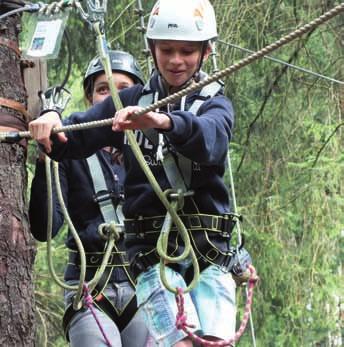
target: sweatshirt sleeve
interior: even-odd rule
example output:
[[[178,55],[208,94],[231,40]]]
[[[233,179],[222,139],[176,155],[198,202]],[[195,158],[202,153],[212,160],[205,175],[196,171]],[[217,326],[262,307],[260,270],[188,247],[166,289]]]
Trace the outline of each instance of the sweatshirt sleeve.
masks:
[[[232,129],[234,121],[234,113],[232,105],[229,99],[223,96],[216,96],[205,101],[200,108],[196,116],[189,112],[183,111],[174,111],[169,114],[173,125],[170,131],[164,132],[174,149],[186,157],[196,162],[206,165],[213,165],[222,164],[226,157],[229,143],[232,135]]]
[[[88,157],[103,147],[110,146],[121,149],[123,146],[124,132],[112,132],[112,124],[98,126],[105,120],[109,120],[114,117],[116,110],[110,95],[104,101],[93,106],[85,112],[72,114],[71,116],[63,121],[63,125],[76,125],[84,123],[97,121],[98,125],[83,130],[71,131],[65,132],[68,140],[65,144],[59,142],[54,134],[52,138],[53,143],[52,152],[48,155],[55,160],[60,161],[66,158],[71,159],[80,159]],[[136,86],[122,90],[119,94],[124,107],[129,105],[133,105],[142,86]]]
[[[29,216],[31,228],[31,232],[37,241],[45,242],[47,238],[48,210],[46,173],[44,161],[37,160],[35,174],[32,182],[29,209]],[[55,237],[62,226],[64,221],[64,217],[59,203],[57,197],[55,184],[53,179],[52,186],[53,216],[52,229],[52,237]],[[65,173],[66,173],[65,166],[61,163],[59,166],[59,172],[62,192],[65,202],[67,203],[66,197],[68,196],[68,185]]]
[[[52,152],[48,154],[54,160],[59,161],[66,159],[79,159],[88,157],[102,147],[116,145],[117,149],[121,144],[122,134],[112,132],[111,125],[106,125],[108,126],[92,127],[88,129],[68,131],[65,133],[68,139],[66,143],[59,142],[56,135],[52,135],[51,139],[53,143],[52,148]],[[63,126],[78,125],[86,122],[101,121],[108,118],[113,118],[115,111],[111,98],[107,98],[103,102],[96,105],[84,112],[75,113],[63,120]]]

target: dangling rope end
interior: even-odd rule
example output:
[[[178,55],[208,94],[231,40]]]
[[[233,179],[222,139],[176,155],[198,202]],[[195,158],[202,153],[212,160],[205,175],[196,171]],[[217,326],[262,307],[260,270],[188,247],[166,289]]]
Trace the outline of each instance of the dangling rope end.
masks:
[[[185,312],[184,311],[184,304],[183,289],[177,287],[176,290],[177,292],[176,297],[176,301],[178,310],[176,318],[176,327],[178,330],[182,330],[188,333],[186,328],[195,328],[195,325],[187,323],[187,316]]]
[[[92,296],[90,293],[87,283],[84,283],[83,286],[83,302],[86,307],[90,310],[102,334],[107,346],[110,347],[112,347],[112,345],[108,337],[107,336],[103,327],[97,316],[95,308],[93,306],[94,301],[93,300]]]

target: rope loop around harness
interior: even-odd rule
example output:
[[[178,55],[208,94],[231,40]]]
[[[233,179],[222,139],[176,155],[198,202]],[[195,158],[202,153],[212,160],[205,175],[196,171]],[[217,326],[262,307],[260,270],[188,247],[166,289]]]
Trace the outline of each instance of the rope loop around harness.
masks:
[[[191,290],[195,288],[199,280],[200,274],[200,270],[198,261],[195,253],[193,249],[194,248],[191,248],[190,253],[188,260],[190,260],[190,263],[193,268],[194,273],[193,278],[189,285],[183,290],[183,293],[187,293],[191,291]],[[178,289],[171,286],[168,281],[166,277],[166,266],[169,262],[163,260],[163,258],[160,258],[160,275],[161,281],[165,287],[166,289],[175,294],[176,294],[178,293]]]
[[[180,189],[168,189],[164,191],[165,196],[171,201],[175,201],[176,203],[175,210],[178,211],[184,208],[184,195],[182,190]]]
[[[195,195],[193,190],[186,191],[186,192],[181,189],[168,189],[164,191],[165,196],[171,201],[175,201],[177,202],[176,211],[183,209],[184,205],[185,198],[188,197]]]
[[[173,257],[168,255],[168,244],[169,234],[172,228],[172,225],[174,221],[169,213],[167,213],[157,242],[157,252],[160,257],[160,274],[161,280],[166,289],[176,294],[178,289],[172,287],[168,282],[166,275],[166,265],[169,263],[178,263],[189,260],[193,267],[194,272],[194,276],[188,287],[183,292],[189,292],[196,286],[199,279],[199,266],[197,258],[195,252],[192,247],[188,231],[183,223],[177,229],[184,243],[184,251],[178,256]],[[176,199],[171,202],[171,207],[176,211],[181,200],[180,196],[182,196],[182,201],[184,193],[178,192]],[[171,190],[169,191],[165,191],[165,194],[170,194]]]
[[[121,236],[123,233],[123,226],[118,224],[114,222],[109,222],[111,223],[103,223],[98,226],[98,232],[100,236],[103,240],[107,241],[113,238],[115,242],[119,240],[120,240]]]
[[[174,257],[167,255],[168,245],[168,240],[170,232],[172,228],[172,225],[174,221],[170,213],[167,211],[163,224],[160,235],[157,242],[157,251],[161,259],[162,259],[166,262],[175,263],[180,262],[184,260],[189,256],[192,249],[190,238],[187,230],[185,226],[182,222],[179,228],[177,227],[179,233],[184,243],[184,251],[178,256]],[[174,212],[177,212],[178,204],[178,200],[174,200],[170,204]]]

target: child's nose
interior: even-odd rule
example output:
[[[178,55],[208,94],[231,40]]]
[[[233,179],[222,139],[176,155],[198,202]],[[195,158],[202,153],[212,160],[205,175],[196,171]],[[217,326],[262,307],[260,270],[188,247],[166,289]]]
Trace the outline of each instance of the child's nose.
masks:
[[[177,52],[176,52],[172,55],[171,62],[175,64],[179,64],[182,63],[182,58],[181,54],[180,54]]]

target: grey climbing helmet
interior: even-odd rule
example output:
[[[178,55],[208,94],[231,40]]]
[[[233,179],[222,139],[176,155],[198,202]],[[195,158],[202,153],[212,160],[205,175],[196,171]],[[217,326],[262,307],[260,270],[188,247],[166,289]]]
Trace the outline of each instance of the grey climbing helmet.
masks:
[[[135,83],[145,84],[144,83],[142,72],[138,63],[134,57],[130,54],[126,52],[117,50],[110,50],[109,52],[111,64],[112,71],[126,74],[133,79]],[[100,72],[104,72],[104,68],[99,57],[95,57],[90,62],[86,71],[83,84],[84,91],[86,95],[90,94],[93,87],[91,82]]]

